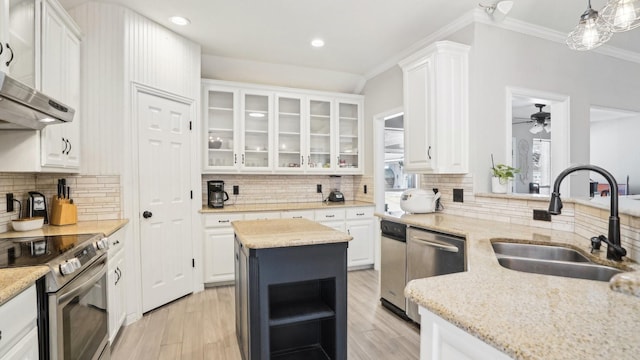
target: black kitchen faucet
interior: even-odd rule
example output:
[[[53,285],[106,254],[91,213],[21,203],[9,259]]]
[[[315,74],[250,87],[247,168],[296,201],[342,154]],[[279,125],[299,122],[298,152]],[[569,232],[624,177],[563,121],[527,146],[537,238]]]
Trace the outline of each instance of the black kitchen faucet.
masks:
[[[562,203],[559,190],[561,182],[568,174],[581,170],[587,170],[596,172],[602,175],[609,183],[611,200],[610,209],[610,214],[608,226],[608,239],[602,235],[596,238],[597,240],[592,239],[592,249],[598,249],[601,241],[607,243],[607,259],[618,261],[622,261],[622,257],[626,255],[626,250],[621,246],[620,235],[620,221],[618,213],[618,187],[615,178],[607,171],[599,167],[592,165],[577,165],[568,168],[561,172],[556,179],[551,197],[548,211],[552,215],[561,215]]]

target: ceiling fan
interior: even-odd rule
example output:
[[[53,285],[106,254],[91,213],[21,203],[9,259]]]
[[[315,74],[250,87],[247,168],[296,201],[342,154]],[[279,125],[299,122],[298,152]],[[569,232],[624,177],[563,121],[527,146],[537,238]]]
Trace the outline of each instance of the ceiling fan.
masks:
[[[528,130],[533,134],[537,134],[544,130],[548,133],[552,132],[551,131],[551,124],[550,122],[551,118],[551,114],[542,110],[547,105],[543,104],[535,104],[539,111],[530,116],[530,120],[512,122],[514,124],[533,123],[532,127]]]

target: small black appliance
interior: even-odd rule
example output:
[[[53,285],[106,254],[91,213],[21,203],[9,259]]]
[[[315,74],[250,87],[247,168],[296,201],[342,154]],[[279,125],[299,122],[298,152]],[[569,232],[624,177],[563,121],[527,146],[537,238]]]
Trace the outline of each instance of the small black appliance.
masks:
[[[329,196],[328,201],[333,202],[343,202],[345,201],[343,193],[338,190],[334,190],[330,192]]]
[[[27,217],[44,217],[44,223],[48,225],[48,217],[47,212],[46,199],[45,195],[39,192],[29,191],[28,193],[29,197],[27,203]]]
[[[207,180],[208,207],[213,208],[224,208],[224,202],[229,199],[228,193],[224,189],[224,181],[218,180],[212,180],[208,181]]]

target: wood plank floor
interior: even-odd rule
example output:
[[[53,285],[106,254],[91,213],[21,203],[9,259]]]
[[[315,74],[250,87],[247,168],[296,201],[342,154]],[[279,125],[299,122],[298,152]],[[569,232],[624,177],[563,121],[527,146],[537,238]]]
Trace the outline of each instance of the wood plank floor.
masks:
[[[122,329],[112,348],[112,360],[143,359],[200,359],[241,360],[235,334],[234,286],[225,286],[206,289],[202,292],[185,297],[146,314],[141,320]],[[348,277],[348,360],[391,359],[398,360],[419,359],[419,331],[416,326],[402,320],[381,307],[379,300],[378,272],[374,270],[350,271]]]

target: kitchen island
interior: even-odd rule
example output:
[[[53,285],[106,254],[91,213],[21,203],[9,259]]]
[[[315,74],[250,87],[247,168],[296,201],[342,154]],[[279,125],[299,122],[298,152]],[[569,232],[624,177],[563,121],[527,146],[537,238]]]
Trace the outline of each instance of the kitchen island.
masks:
[[[236,334],[243,359],[347,359],[347,284],[346,279],[347,245],[352,236],[306,219],[275,219],[269,220],[234,221],[236,266],[235,276],[236,306]]]
[[[581,250],[595,262],[637,272],[638,264],[626,260],[620,264],[606,260],[605,251],[589,254],[590,240],[574,233],[444,214],[402,215],[376,214],[382,218],[426,229],[444,232],[466,237],[468,271],[410,281],[405,290],[405,295],[422,308],[420,312],[465,332],[469,338],[478,339],[506,357],[517,359],[639,359],[640,353],[640,297],[611,290],[618,284],[605,282],[519,272],[500,266],[491,245],[492,241],[498,239],[516,240],[521,242],[557,244]],[[431,358],[433,347],[422,338],[421,343],[421,355],[423,359]],[[468,358],[483,358],[479,351]],[[428,327],[423,323],[421,333],[428,332]],[[465,342],[463,348],[472,349]]]

